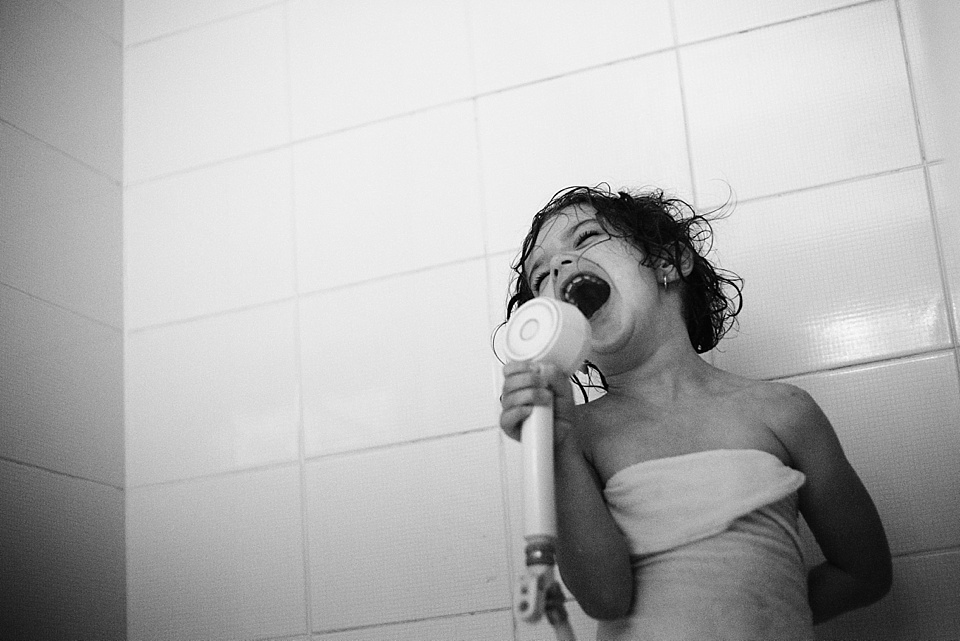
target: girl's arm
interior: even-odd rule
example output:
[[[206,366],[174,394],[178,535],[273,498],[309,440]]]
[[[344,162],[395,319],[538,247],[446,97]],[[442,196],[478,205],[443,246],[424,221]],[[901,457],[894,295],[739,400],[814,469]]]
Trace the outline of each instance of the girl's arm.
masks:
[[[576,438],[567,438],[558,444],[555,453],[558,531],[557,550],[558,565],[563,579],[584,611],[593,618],[603,620],[620,618],[628,614],[632,605],[634,584],[628,546],[625,538],[613,519],[602,496],[602,484],[593,466],[585,458]]]
[[[522,422],[529,415],[532,406],[552,403],[554,408],[555,460],[555,482],[558,528],[557,559],[562,578],[586,613],[596,619],[613,619],[628,615],[633,599],[633,578],[627,543],[607,507],[602,494],[602,484],[593,466],[584,456],[579,437],[580,431],[574,425],[575,406],[568,378],[551,365],[517,362],[507,364],[503,369],[505,379],[501,401],[503,408],[500,419],[501,428],[513,439],[520,440]]]
[[[873,603],[883,597],[889,590],[892,578],[891,555],[884,530],[874,503],[846,456],[830,422],[810,395],[794,386],[782,385],[781,419],[775,431],[790,453],[794,467],[806,475],[807,481],[799,492],[800,509],[827,560],[810,572],[808,583],[809,600],[815,623],[820,623],[847,611]]]

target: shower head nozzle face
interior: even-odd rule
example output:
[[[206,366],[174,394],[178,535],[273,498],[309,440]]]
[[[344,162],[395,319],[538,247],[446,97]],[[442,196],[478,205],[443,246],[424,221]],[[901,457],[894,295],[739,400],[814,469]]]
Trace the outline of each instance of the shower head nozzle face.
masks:
[[[584,360],[590,339],[590,326],[585,316],[572,304],[545,298],[535,298],[521,306],[507,324],[504,346],[507,358],[511,361],[535,360],[552,362],[568,373],[575,371]]]

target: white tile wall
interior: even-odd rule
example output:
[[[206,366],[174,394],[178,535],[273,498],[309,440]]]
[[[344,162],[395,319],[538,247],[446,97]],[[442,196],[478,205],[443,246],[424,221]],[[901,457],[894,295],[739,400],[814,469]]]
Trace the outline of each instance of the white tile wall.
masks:
[[[743,204],[728,217],[715,223],[717,252],[722,265],[740,274],[745,280],[744,307],[740,317],[740,331],[722,342],[715,355],[718,366],[753,376],[776,377],[948,346],[950,339],[923,174],[920,169]]]
[[[700,0],[672,0],[679,42],[684,43],[752,29],[782,21],[785,21],[856,3],[856,0],[795,0],[791,2],[770,2],[762,0],[713,0],[707,3]]]
[[[129,183],[281,145],[289,141],[289,114],[287,94],[285,7],[274,5],[264,9],[157,40],[126,48],[124,57],[124,179]]]
[[[437,618],[414,622],[379,626],[374,630],[367,628],[349,631],[317,635],[313,637],[314,641],[370,641],[372,633],[378,638],[393,641],[448,641],[453,638],[459,641],[505,641],[513,638],[513,629],[509,611],[502,610],[491,612],[467,614],[460,616]]]
[[[121,104],[120,45],[103,32],[81,20],[61,5],[49,0],[10,0],[0,8],[0,30],[4,35],[0,43],[0,114],[8,122],[116,180],[120,179],[121,137]]]
[[[880,512],[894,555],[960,547],[960,514],[956,509],[956,498],[960,493],[960,478],[956,473],[960,452],[960,384],[952,350],[933,355],[802,377],[790,380],[811,393],[831,420],[850,460],[866,485]]]
[[[511,2],[507,0],[469,0],[472,50],[475,62],[478,93],[485,93],[598,65],[622,60],[672,46],[673,41],[668,0],[604,0],[592,2],[581,0]]]
[[[670,52],[588,71],[478,99],[478,120],[483,181],[483,201],[487,219],[487,250],[497,252],[519,247],[529,227],[530,218],[560,189],[574,185],[593,185],[606,180],[613,188],[655,185],[687,197],[691,191],[679,85],[675,56]]]
[[[120,490],[77,478],[67,477],[0,459],[0,524],[0,591],[3,595],[2,631],[10,639],[126,638],[124,615],[124,578],[123,495]]]
[[[868,608],[852,612],[818,627],[817,635],[818,641],[845,641],[851,639],[882,639],[888,641],[948,641],[956,638],[960,625],[960,602],[955,598],[960,591],[960,553],[953,551],[935,554],[894,559],[894,580],[891,592],[885,599]]]
[[[235,313],[128,334],[125,361],[127,483],[134,486],[295,460],[298,453],[299,391],[296,363],[295,330],[295,303],[286,302]]]
[[[0,284],[0,372],[3,382],[0,388],[0,449],[3,456],[60,472],[118,486],[123,485],[123,340],[120,330],[105,327]]]
[[[310,552],[314,631],[322,631],[510,607],[511,595],[505,553],[504,515],[496,430],[316,460],[308,464]]]
[[[295,465],[278,468],[127,490],[127,580],[130,617],[129,638],[144,641],[152,639],[253,639],[305,633],[306,621],[299,471]]]
[[[125,301],[127,328],[135,328],[253,305],[292,296],[295,289],[291,162],[288,148],[223,163],[127,188],[124,199]]]
[[[129,46],[143,41],[178,32],[227,18],[271,4],[277,4],[276,0],[123,0],[123,23],[125,44]]]
[[[4,283],[118,328],[122,326],[122,284],[121,189],[117,183],[85,165],[8,125],[0,124],[0,279]]]
[[[310,141],[294,147],[298,254],[300,292],[307,292],[482,255],[484,250],[483,223],[479,202],[477,146],[473,105],[467,101]]]
[[[376,0],[329,3],[318,3],[307,0],[292,0],[289,9],[291,94],[294,138],[300,139],[471,96],[474,92],[470,66],[466,0],[420,0],[414,3],[395,3]]]
[[[491,356],[485,297],[483,260],[477,260],[313,295],[300,300],[305,437],[308,457],[464,431],[492,425],[498,394],[493,388],[489,366]]]
[[[874,2],[841,11],[683,48],[681,58],[691,151],[699,203],[724,202],[729,184],[740,200],[913,165],[921,160],[896,10],[893,2]]]

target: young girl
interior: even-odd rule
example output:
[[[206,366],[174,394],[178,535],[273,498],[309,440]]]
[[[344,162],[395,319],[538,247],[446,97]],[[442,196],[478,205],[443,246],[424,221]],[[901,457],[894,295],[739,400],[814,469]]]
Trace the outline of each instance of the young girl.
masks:
[[[506,316],[537,295],[574,302],[589,320],[593,334],[587,366],[599,371],[606,394],[590,402],[576,405],[569,380],[552,366],[527,361],[505,365],[500,426],[516,440],[533,404],[553,404],[555,421],[555,465],[558,524],[557,559],[562,578],[588,616],[599,620],[599,641],[630,639],[813,639],[812,625],[882,598],[891,584],[891,555],[875,506],[845,455],[829,421],[811,397],[796,386],[748,379],[713,367],[698,355],[715,347],[739,311],[739,279],[714,267],[705,257],[711,231],[708,222],[681,201],[664,198],[660,191],[638,195],[579,186],[560,193],[536,215],[514,268],[517,273]],[[796,526],[798,509],[813,533],[827,561],[806,573]]]

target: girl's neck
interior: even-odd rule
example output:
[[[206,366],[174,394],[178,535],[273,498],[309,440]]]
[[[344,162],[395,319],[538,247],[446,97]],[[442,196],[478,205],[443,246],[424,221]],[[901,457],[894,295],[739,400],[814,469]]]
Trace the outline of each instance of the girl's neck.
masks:
[[[698,355],[688,340],[666,342],[662,344],[633,368],[606,377],[608,388],[607,394],[616,397],[656,403],[670,402],[692,387],[700,387],[715,369]]]

